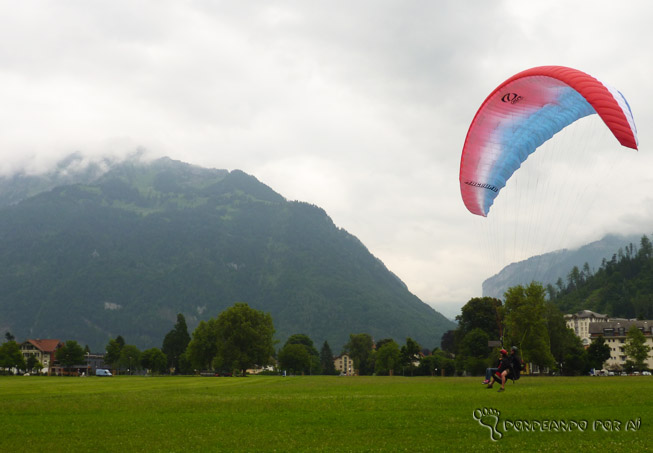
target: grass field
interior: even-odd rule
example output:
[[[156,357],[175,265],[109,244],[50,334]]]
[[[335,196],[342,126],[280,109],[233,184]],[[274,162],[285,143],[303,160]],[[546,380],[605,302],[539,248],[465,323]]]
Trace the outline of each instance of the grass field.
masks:
[[[505,392],[485,389],[480,378],[306,377],[201,378],[197,377],[114,377],[108,378],[0,377],[0,451],[433,451],[578,451],[648,451],[653,443],[653,377],[523,378],[515,384],[509,383]],[[490,426],[495,426],[496,442],[492,440]]]

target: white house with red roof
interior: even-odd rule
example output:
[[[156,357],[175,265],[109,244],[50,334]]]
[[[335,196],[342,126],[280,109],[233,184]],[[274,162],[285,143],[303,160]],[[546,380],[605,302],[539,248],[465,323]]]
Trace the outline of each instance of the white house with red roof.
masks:
[[[50,374],[51,367],[54,363],[56,350],[64,345],[64,343],[57,339],[29,339],[20,344],[20,349],[26,361],[30,355],[34,355],[43,366],[42,372]]]

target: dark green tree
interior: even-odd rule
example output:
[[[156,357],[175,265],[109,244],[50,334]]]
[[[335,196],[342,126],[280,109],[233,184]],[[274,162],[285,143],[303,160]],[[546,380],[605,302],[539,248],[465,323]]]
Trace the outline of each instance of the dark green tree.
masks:
[[[354,366],[359,375],[370,375],[373,371],[372,353],[374,343],[371,336],[365,333],[358,334],[350,334],[350,339],[344,346],[344,351],[349,354],[349,355],[354,362]]]
[[[106,351],[104,361],[112,367],[117,368],[120,357],[121,351],[125,344],[125,342],[122,336],[118,336],[117,338],[110,340],[105,349]]]
[[[544,308],[544,313],[550,344],[550,350],[557,368],[561,369],[570,357],[579,354],[577,347],[577,336],[567,326],[562,312],[552,302],[546,301]],[[575,369],[579,367],[584,367],[584,363],[564,368]]]
[[[322,374],[329,375],[333,375],[337,374],[335,367],[333,353],[327,341],[325,341],[320,351],[320,362],[321,366]]]
[[[423,376],[435,376],[438,368],[438,358],[434,355],[427,355],[420,360],[420,364],[416,374]]]
[[[201,321],[194,331],[190,342],[187,349],[187,357],[194,369],[201,370],[213,370],[213,361],[216,356],[218,348],[218,339],[219,335],[217,319],[211,319],[207,321]]]
[[[32,372],[36,369],[40,372],[42,370],[43,366],[36,356],[34,354],[30,354],[26,361],[26,367],[27,371]]]
[[[85,353],[83,348],[74,340],[67,340],[65,344],[56,351],[55,356],[56,360],[66,369],[69,369],[71,366],[84,364]]]
[[[241,370],[243,377],[246,373],[246,369],[256,365],[263,366],[269,364],[274,353],[274,342],[273,338],[275,330],[270,314],[250,308],[246,303],[238,303],[221,313],[217,318],[218,336],[216,357],[215,362],[219,368],[227,368],[233,370]]]
[[[304,345],[296,343],[292,344],[285,343],[287,344],[279,351],[278,357],[279,365],[282,369],[288,370],[295,373],[301,373],[303,374],[310,371],[312,360],[311,356]]]
[[[9,340],[0,345],[0,368],[8,369],[15,368],[19,370],[24,370],[26,367],[25,361],[19,346],[14,340]]]
[[[166,356],[168,360],[168,364],[169,368],[174,369],[175,374],[180,374],[180,365],[179,361],[181,356],[186,350],[190,341],[190,337],[188,333],[187,325],[183,314],[179,313],[177,316],[177,322],[171,331],[167,333],[164,338],[161,350]]]
[[[574,334],[572,330],[568,329],[565,331],[564,348],[564,354],[560,366],[560,373],[569,376],[585,375],[590,369],[587,351],[585,349],[580,339]]]
[[[440,349],[447,352],[452,353],[456,353],[456,340],[455,342],[456,337],[455,330],[448,330],[442,335]]]
[[[376,342],[375,347],[376,350],[378,351],[383,345],[387,343],[394,342],[394,339],[390,338],[385,338]]]
[[[648,358],[650,348],[646,343],[646,338],[640,329],[636,325],[632,325],[629,329],[626,335],[626,341],[624,347],[624,351],[627,356],[634,364],[635,368],[641,371],[646,369],[646,361]]]
[[[120,369],[126,369],[130,375],[134,373],[135,370],[141,370],[141,353],[139,349],[134,345],[126,345],[121,349],[120,356],[118,362]]]
[[[191,361],[189,357],[188,350],[180,356],[179,361],[180,373],[184,375],[188,375],[192,374],[195,370],[192,365]]]
[[[638,252],[638,257],[643,258],[641,259],[648,260],[653,258],[653,245],[650,240],[646,235],[643,235],[640,242],[640,248]]]
[[[296,368],[292,369],[295,371],[299,371],[312,374],[321,374],[321,369],[320,360],[318,352],[314,346],[313,342],[307,334],[294,334],[289,337],[284,346],[284,347],[293,344],[300,345],[305,348],[309,356],[309,367],[301,370]]]
[[[313,342],[308,335],[304,334],[292,334],[287,340],[285,344],[299,344],[304,345],[308,352],[312,355],[318,355],[318,353],[314,346]]]
[[[456,374],[456,369],[455,362],[450,353],[440,350],[434,350],[433,353],[433,357],[435,357],[435,367],[438,371],[434,370],[436,375],[441,375],[452,376]]]
[[[466,334],[461,343],[460,349],[460,353],[469,357],[486,358],[489,353],[488,341],[489,339],[487,332],[480,328],[476,328]]]
[[[458,329],[462,332],[463,336],[467,333],[475,329],[481,329],[486,332],[491,339],[495,340],[499,340],[502,321],[503,316],[502,311],[502,302],[497,299],[489,297],[484,297],[480,298],[471,298],[461,309],[461,315],[455,317],[459,324]]]
[[[600,336],[594,339],[590,345],[587,350],[588,358],[588,363],[590,367],[599,370],[603,369],[603,364],[610,358],[611,354],[611,350],[610,346],[606,343],[604,338],[601,334]]]
[[[8,331],[6,331],[5,334],[5,340],[8,341],[13,341],[15,340],[15,336],[13,335]]]
[[[506,340],[504,344],[515,345],[519,347],[524,361],[533,363],[541,367],[551,368],[555,365],[555,361],[551,353],[549,336],[547,326],[546,314],[545,291],[541,284],[534,282],[525,287],[521,285],[509,288],[506,293],[505,310]]]
[[[487,361],[490,350],[488,346],[489,337],[486,331],[480,328],[475,328],[467,333],[461,342],[459,349],[459,354],[456,358],[459,367],[474,375],[480,375],[484,373],[488,365]]]
[[[388,342],[384,342],[382,346],[378,349],[377,349],[375,361],[375,373],[378,375],[393,375],[398,371],[400,371],[401,359],[401,352],[398,344],[393,339]]]
[[[142,352],[140,358],[142,366],[153,374],[162,374],[167,372],[167,358],[163,352],[158,348],[151,348]]]
[[[421,346],[415,341],[412,338],[408,337],[405,345],[401,347],[400,351],[402,366],[406,367],[409,371],[412,377],[414,375],[414,371],[419,365]]]

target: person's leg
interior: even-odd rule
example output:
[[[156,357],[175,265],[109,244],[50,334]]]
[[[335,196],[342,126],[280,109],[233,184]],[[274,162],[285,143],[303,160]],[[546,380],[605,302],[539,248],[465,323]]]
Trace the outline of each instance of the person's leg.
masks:
[[[486,369],[485,382],[483,383],[489,383],[492,378],[492,375],[499,369],[497,368],[488,368]]]
[[[492,388],[493,384],[496,382],[500,382],[501,380],[500,376],[498,373],[498,369],[496,369],[496,371],[492,374],[492,378],[488,384],[487,388]]]
[[[501,374],[501,389],[504,389],[505,391],[505,384],[507,375],[509,370],[504,370]]]

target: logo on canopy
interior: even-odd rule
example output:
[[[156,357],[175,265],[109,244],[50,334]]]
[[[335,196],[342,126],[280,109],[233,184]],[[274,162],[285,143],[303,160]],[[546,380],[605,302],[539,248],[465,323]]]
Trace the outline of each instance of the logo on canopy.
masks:
[[[518,93],[506,93],[501,99],[502,102],[507,103],[515,104],[524,98],[522,96],[517,94]]]

